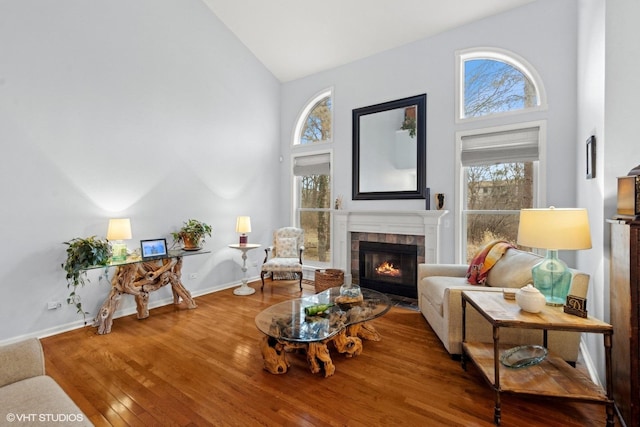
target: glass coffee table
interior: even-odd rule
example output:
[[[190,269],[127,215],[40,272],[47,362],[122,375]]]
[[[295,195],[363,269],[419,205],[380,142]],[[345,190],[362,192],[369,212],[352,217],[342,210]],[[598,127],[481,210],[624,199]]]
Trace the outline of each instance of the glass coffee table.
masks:
[[[340,287],[334,287],[314,295],[278,303],[264,310],[256,316],[255,323],[259,330],[265,334],[261,341],[261,348],[265,370],[274,374],[284,374],[290,365],[285,354],[298,349],[305,349],[311,372],[317,373],[323,370],[325,378],[331,376],[335,371],[327,345],[331,341],[337,351],[349,357],[358,356],[362,350],[362,339],[380,341],[380,336],[372,325],[368,322],[386,313],[391,307],[390,300],[385,294],[361,287],[363,299],[359,302],[336,302],[336,298],[340,301]],[[321,315],[305,315],[305,307],[317,306],[324,304],[334,304]]]

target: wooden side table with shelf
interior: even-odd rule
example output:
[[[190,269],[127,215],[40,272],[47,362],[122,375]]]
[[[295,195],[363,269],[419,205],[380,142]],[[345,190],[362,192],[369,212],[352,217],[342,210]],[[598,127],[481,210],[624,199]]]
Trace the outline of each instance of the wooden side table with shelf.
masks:
[[[466,371],[466,359],[470,359],[478,368],[495,392],[494,423],[499,426],[501,419],[501,408],[500,393],[508,393],[541,396],[548,398],[575,400],[606,404],[607,426],[614,427],[614,407],[611,382],[611,350],[613,329],[611,325],[591,317],[583,318],[564,313],[561,307],[545,306],[540,313],[534,314],[522,311],[515,301],[504,299],[502,293],[475,291],[463,291],[462,296],[462,366]],[[570,331],[603,334],[606,363],[606,392],[585,375],[551,352],[542,362],[536,365],[518,369],[501,366],[500,355],[511,346],[500,344],[500,328],[515,328],[538,329],[543,331],[543,346],[547,347],[547,330]],[[493,327],[493,343],[466,342],[466,304],[473,306]]]

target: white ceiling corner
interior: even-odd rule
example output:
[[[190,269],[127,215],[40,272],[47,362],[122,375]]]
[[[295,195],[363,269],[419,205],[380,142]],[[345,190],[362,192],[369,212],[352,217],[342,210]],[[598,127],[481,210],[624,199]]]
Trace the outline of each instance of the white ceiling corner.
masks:
[[[290,81],[347,63],[455,28],[480,19],[522,6],[536,0],[299,0],[202,0],[214,13],[281,82]]]

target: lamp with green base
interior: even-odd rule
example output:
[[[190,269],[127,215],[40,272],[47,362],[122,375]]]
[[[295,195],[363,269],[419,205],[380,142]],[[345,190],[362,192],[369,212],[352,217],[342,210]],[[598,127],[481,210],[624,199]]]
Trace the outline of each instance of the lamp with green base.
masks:
[[[557,208],[553,207],[546,209],[521,209],[520,216],[517,243],[525,247],[547,249],[546,257],[532,268],[533,284],[545,297],[547,305],[558,306],[564,305],[570,287],[572,274],[565,263],[558,258],[558,250],[575,250],[588,249],[592,248],[589,227],[588,215],[586,209],[564,208]]]

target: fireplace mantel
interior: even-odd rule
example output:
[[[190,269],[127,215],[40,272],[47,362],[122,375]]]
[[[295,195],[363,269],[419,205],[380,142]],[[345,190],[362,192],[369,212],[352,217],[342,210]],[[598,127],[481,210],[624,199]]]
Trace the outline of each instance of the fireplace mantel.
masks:
[[[341,269],[350,274],[351,245],[350,240],[350,232],[364,232],[411,235],[418,235],[425,236],[425,263],[439,263],[441,219],[449,212],[445,210],[399,211],[366,211],[334,210],[333,217],[332,263],[335,268]]]

